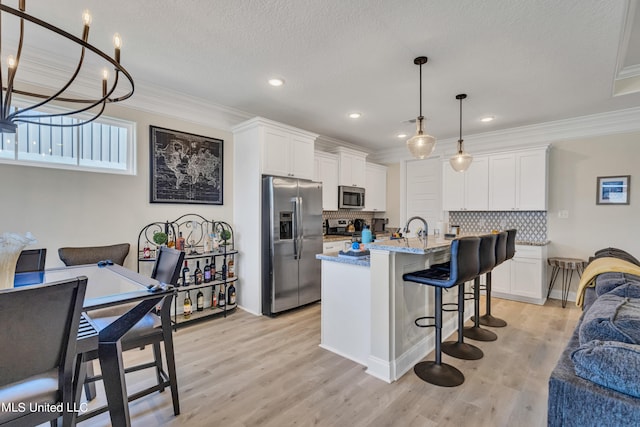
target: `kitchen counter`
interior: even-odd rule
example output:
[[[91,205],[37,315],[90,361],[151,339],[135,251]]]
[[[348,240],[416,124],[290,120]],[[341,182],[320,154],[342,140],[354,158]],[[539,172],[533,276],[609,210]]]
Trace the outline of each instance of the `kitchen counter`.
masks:
[[[426,249],[424,248],[423,241],[417,238],[407,238],[393,239],[369,243],[367,246],[370,249],[417,254],[423,255],[450,248],[451,240],[447,240],[442,238],[436,238],[433,236],[429,236]]]
[[[324,261],[330,261],[338,263],[348,264],[361,266],[366,267],[370,267],[370,256],[357,257],[340,257],[336,251],[332,253],[324,254],[317,254],[315,258]]]
[[[323,242],[329,242],[347,240],[352,240],[353,235],[329,235],[325,234],[324,236],[323,234]],[[386,233],[375,233],[376,239],[387,239],[390,237],[390,233],[384,232]],[[359,235],[356,237],[360,237]]]

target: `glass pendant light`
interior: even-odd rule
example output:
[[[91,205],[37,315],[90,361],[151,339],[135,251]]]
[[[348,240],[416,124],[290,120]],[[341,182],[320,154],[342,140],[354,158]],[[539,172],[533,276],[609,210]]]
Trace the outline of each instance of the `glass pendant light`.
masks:
[[[452,167],[455,171],[462,172],[466,171],[469,167],[472,162],[473,158],[471,155],[465,152],[463,147],[462,130],[462,100],[468,96],[465,94],[460,94],[456,96],[456,99],[460,100],[460,136],[458,142],[458,150],[457,154],[450,158],[450,163]]]
[[[436,138],[430,135],[424,133],[423,122],[424,118],[422,114],[422,65],[427,62],[428,58],[424,56],[414,58],[414,64],[419,65],[420,67],[420,113],[417,119],[417,130],[416,135],[409,139],[406,143],[408,149],[413,156],[414,157],[420,159],[425,159],[433,152],[436,142]]]

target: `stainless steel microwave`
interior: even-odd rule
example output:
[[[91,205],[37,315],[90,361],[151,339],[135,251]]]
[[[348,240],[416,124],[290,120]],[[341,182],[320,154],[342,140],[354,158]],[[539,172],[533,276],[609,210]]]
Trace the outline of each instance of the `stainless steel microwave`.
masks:
[[[338,207],[341,209],[363,209],[365,205],[365,189],[360,187],[343,186],[339,186],[339,194]]]

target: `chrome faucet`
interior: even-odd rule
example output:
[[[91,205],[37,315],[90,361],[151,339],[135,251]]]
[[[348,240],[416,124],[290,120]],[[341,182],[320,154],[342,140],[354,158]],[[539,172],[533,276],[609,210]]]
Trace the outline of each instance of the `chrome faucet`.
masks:
[[[428,238],[428,224],[424,218],[417,216],[409,218],[403,230],[403,233],[410,233],[409,226],[412,221],[416,219],[422,221],[424,229],[420,231],[417,235],[419,239],[423,241],[423,249],[427,250]]]

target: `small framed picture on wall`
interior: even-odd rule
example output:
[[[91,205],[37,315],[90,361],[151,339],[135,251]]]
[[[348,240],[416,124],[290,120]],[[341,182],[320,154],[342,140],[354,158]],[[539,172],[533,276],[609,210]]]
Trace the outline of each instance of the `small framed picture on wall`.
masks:
[[[597,177],[597,197],[596,201],[597,205],[630,205],[630,175],[624,175],[622,176],[617,176]]]

